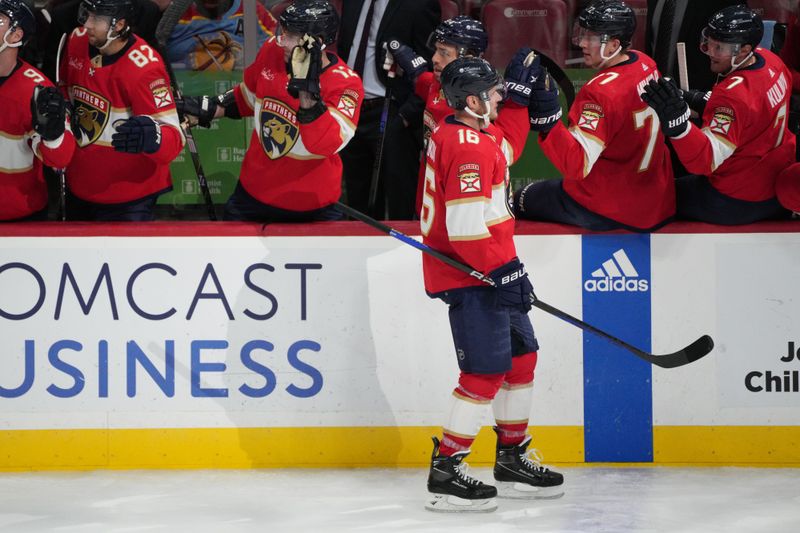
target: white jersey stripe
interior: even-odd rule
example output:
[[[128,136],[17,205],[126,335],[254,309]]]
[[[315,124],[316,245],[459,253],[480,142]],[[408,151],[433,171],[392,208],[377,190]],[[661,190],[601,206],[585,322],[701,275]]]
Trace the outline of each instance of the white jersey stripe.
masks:
[[[710,141],[713,157],[711,172],[715,170],[728,158],[734,153],[736,146],[732,144],[727,140],[712,133],[709,128],[703,128],[702,131]]]
[[[486,203],[485,197],[475,197],[455,202],[448,202],[446,209],[446,222],[447,232],[450,240],[474,240],[482,238],[489,235],[489,231],[484,218]]]
[[[605,147],[599,138],[593,136],[588,134],[578,127],[572,127],[570,132],[580,145],[584,152],[584,170],[583,177],[587,176],[602,153]]]
[[[34,153],[27,144],[27,137],[19,136],[12,136],[4,134],[0,134],[0,172],[9,173],[17,173],[24,172],[31,169],[33,165]]]

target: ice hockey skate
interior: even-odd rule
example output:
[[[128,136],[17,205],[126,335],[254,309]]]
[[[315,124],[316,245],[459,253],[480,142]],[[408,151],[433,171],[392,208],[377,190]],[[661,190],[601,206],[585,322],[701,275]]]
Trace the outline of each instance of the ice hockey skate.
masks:
[[[448,457],[438,457],[440,441],[433,437],[434,446],[428,482],[429,497],[425,505],[426,509],[436,512],[490,512],[496,510],[497,506],[496,499],[497,491],[494,486],[487,485],[469,475],[467,471],[468,465],[464,461],[469,451],[458,452]]]
[[[498,441],[494,471],[494,477],[497,482],[498,497],[514,499],[553,499],[563,496],[563,475],[553,471],[541,464],[541,457],[536,449],[528,449],[532,438],[527,435],[521,444],[509,446],[501,446]]]

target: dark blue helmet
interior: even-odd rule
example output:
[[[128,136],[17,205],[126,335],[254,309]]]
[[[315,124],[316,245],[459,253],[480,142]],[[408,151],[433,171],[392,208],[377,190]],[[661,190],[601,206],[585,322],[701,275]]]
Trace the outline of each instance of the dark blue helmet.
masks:
[[[440,83],[449,107],[456,109],[462,109],[467,107],[467,96],[474,95],[484,101],[489,101],[489,92],[493,87],[502,86],[503,80],[499,73],[484,59],[475,57],[460,57],[451,62],[442,70]]]
[[[748,44],[754,47],[760,43],[763,36],[764,30],[762,19],[752,10],[745,5],[738,5],[725,8],[716,13],[710,18],[702,35],[720,42],[743,45]]]
[[[23,29],[23,35],[22,44],[26,44],[34,34],[36,29],[36,22],[31,8],[22,0],[0,0],[0,13],[6,15],[10,20],[10,26],[8,31],[12,31],[17,28]]]
[[[85,17],[87,12],[97,15],[110,17],[114,23],[119,20],[125,19],[129,26],[133,23],[135,18],[138,13],[138,4],[136,0],[82,0],[79,9],[79,21],[81,24],[86,21],[81,22],[81,16]]]
[[[609,39],[614,38],[618,39],[623,47],[630,46],[632,37],[636,29],[636,19],[633,10],[626,4],[619,0],[597,0],[581,11],[577,20],[578,25],[595,33],[605,36]]]
[[[488,35],[482,23],[467,16],[460,15],[444,21],[431,34],[428,41],[428,47],[434,49],[436,41],[455,46],[458,50],[459,56],[469,55],[480,56],[486,49],[488,45]]]
[[[336,10],[328,0],[296,0],[285,9],[279,17],[279,23],[285,30],[320,38],[324,44],[329,45],[335,41],[339,23],[339,16]]]

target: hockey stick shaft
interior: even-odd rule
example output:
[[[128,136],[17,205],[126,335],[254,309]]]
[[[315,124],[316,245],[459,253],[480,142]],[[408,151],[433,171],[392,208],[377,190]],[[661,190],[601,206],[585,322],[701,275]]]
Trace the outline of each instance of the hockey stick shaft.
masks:
[[[61,221],[66,221],[66,187],[65,168],[59,168],[55,169],[59,182],[59,208]],[[59,90],[61,90],[61,76],[60,71],[61,67],[60,63],[63,50],[67,37],[67,33],[64,33],[60,39],[57,51],[55,76],[56,78],[56,85]]]
[[[531,297],[531,303],[534,307],[563,320],[581,329],[595,334],[630,352],[634,355],[652,364],[665,368],[672,368],[690,363],[709,353],[713,347],[713,340],[707,335],[702,337],[687,347],[675,353],[657,356],[644,351],[606,332],[540,300],[532,292]],[[385,233],[428,254],[453,267],[494,287],[492,279],[475,269],[444,254],[348,206],[337,202],[336,206],[340,211]]]
[[[173,19],[177,21],[191,2],[175,1],[167,8],[157,28],[156,33],[158,44],[157,48],[162,57],[163,62],[172,86],[175,99],[182,99],[182,95],[172,66],[166,55],[166,43],[172,28],[167,31],[168,22],[174,27]],[[207,180],[189,123],[185,116],[179,115],[179,122],[185,138],[187,146],[210,221],[216,221],[217,217]]]
[[[386,135],[386,129],[392,94],[392,87],[390,82],[394,77],[394,71],[390,69],[387,74],[388,80],[379,123],[379,137],[373,167],[373,172],[370,187],[368,201],[368,210],[371,214],[375,207],[377,200],[377,195],[383,156],[383,148]]]

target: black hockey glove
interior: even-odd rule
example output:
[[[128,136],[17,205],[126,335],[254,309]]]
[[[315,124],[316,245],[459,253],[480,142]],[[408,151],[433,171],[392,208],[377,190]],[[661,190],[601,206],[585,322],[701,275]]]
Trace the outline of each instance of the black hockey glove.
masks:
[[[682,96],[682,92],[671,78],[659,78],[658,82],[651,80],[644,88],[645,92],[640,96],[644,102],[654,109],[660,120],[662,132],[668,137],[677,137],[686,131],[691,111]]]
[[[176,108],[180,116],[184,117],[188,116],[196,118],[198,125],[205,128],[210,127],[212,121],[215,117],[218,106],[218,97],[203,95],[205,96],[185,96],[181,99],[176,99]]]
[[[52,141],[57,139],[65,132],[66,106],[66,102],[62,94],[54,87],[44,87],[40,85],[35,88],[31,102],[32,125],[34,129],[41,137],[44,141]]]
[[[524,107],[529,107],[531,94],[534,86],[540,78],[546,74],[541,66],[539,57],[528,47],[522,47],[515,54],[507,66],[504,73],[504,80],[507,93],[509,98],[516,103]]]
[[[543,77],[538,78],[533,86],[532,93],[528,107],[528,112],[530,123],[530,130],[547,134],[561,118],[563,113],[559,99],[559,92],[557,86],[546,72]]]
[[[116,151],[130,153],[155,153],[159,149],[161,142],[161,126],[149,116],[134,116],[129,119],[115,122],[116,133],[112,135],[112,144]]]
[[[287,89],[290,95],[298,99],[300,90],[307,92],[314,98],[320,100],[320,81],[322,50],[320,42],[306,33],[301,44],[294,47],[289,64],[291,77]]]
[[[517,257],[489,273],[489,276],[494,282],[498,292],[498,298],[501,305],[519,308],[523,312],[527,313],[532,308],[533,287],[524,266]]]
[[[710,91],[703,91],[691,89],[683,92],[683,98],[691,110],[696,112],[702,116],[706,105],[710,97],[711,93]]]
[[[389,70],[392,62],[395,62],[409,80],[413,83],[419,75],[428,70],[428,63],[426,59],[420,56],[410,47],[396,40],[393,40],[383,45],[387,50],[387,60],[384,65],[385,70]],[[387,69],[387,62],[389,67]]]

